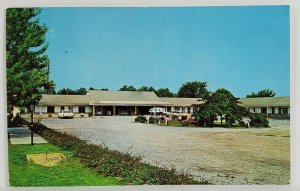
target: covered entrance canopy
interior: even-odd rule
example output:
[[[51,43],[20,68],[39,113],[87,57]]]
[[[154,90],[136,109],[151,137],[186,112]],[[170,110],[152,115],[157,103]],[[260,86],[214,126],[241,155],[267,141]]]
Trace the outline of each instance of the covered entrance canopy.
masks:
[[[90,90],[87,95],[90,96],[91,100],[89,104],[93,106],[93,115],[138,115],[142,115],[149,114],[149,109],[150,109],[156,106],[162,107],[166,107],[172,105],[168,103],[163,101],[158,98],[154,92],[129,91],[108,91]],[[103,111],[104,112],[100,112],[100,110]]]

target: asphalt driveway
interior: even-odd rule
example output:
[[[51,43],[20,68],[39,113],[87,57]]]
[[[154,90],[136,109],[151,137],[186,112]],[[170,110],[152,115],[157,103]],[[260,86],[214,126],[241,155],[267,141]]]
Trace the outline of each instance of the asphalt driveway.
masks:
[[[208,180],[215,184],[288,184],[290,175],[289,121],[270,121],[273,128],[255,129],[242,129],[208,128],[174,127],[156,126],[158,125],[136,123],[132,122],[132,117],[124,116],[111,116],[107,117],[97,117],[73,119],[59,119],[49,118],[42,121],[48,127],[72,134],[96,144],[104,144],[113,149],[125,152],[130,152],[135,155],[141,155],[144,161],[154,165],[165,166],[174,166],[179,170],[187,171],[197,179],[203,179]]]

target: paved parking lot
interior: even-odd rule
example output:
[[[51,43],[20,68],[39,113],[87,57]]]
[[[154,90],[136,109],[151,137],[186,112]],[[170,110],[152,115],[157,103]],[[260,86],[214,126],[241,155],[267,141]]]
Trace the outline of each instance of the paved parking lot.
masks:
[[[108,117],[97,117],[73,119],[44,119],[43,122],[48,127],[72,134],[96,144],[104,144],[113,149],[125,152],[130,152],[135,155],[141,155],[144,161],[151,164],[162,166],[174,166],[179,170],[183,170],[187,171],[197,179],[203,178],[210,181],[215,184],[289,184],[290,165],[289,130],[289,121],[270,121],[273,128],[253,129],[200,128],[182,127],[168,127],[149,124],[133,123],[132,117],[124,116],[110,116]]]

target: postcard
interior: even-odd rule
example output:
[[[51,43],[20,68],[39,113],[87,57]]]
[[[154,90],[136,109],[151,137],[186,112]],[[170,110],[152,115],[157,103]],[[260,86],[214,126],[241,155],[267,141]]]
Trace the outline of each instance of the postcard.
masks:
[[[9,180],[10,187],[63,186],[193,185],[290,185],[290,113],[290,6],[266,6],[203,6],[181,7],[33,7],[7,8],[6,13],[6,60]]]

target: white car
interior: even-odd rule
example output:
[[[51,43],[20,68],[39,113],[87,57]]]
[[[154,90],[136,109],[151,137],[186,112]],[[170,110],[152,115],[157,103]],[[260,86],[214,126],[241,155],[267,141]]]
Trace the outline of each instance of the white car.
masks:
[[[74,113],[69,110],[65,110],[61,111],[59,114],[58,112],[58,117],[61,118],[72,118],[70,119],[74,118]]]

